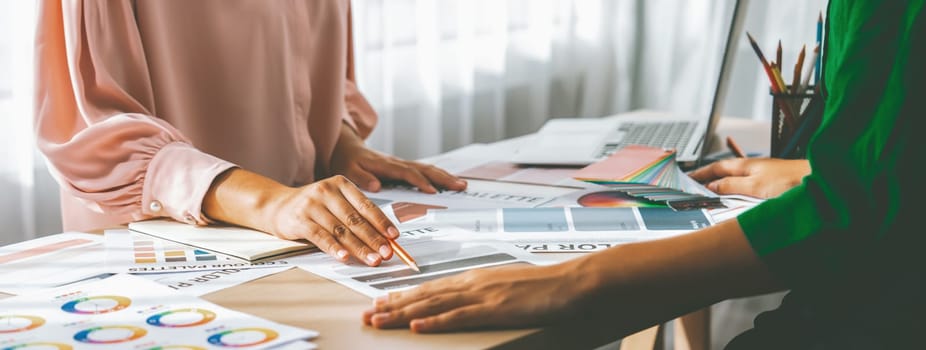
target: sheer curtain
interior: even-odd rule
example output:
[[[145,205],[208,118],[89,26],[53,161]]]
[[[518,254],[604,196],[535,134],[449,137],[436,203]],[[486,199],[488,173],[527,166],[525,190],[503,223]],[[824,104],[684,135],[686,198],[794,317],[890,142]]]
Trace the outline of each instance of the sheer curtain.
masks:
[[[379,112],[382,120],[370,141],[371,146],[409,158],[428,156],[474,142],[487,142],[533,132],[550,117],[596,117],[641,108],[690,113],[708,113],[719,62],[734,0],[353,0],[354,39],[359,85]],[[801,43],[807,43],[812,51],[817,13],[825,8],[825,1],[784,0],[772,2],[752,1],[745,24],[769,54],[779,37],[785,44],[785,68],[793,65]],[[725,113],[748,118],[768,119],[771,100],[767,94],[768,85],[749,46],[743,40],[737,50],[732,86]]]
[[[36,1],[0,0],[0,244],[6,244],[61,230],[57,187],[49,175],[42,160],[35,147],[32,129],[32,75],[32,51]]]
[[[475,142],[490,142],[535,131],[549,117],[596,117],[639,108],[687,112],[707,110],[713,88],[713,77],[734,0],[352,0],[356,65],[359,85],[381,116],[381,123],[368,143],[375,148],[409,158],[425,157]],[[60,231],[57,189],[34,145],[32,129],[32,48],[36,1],[0,0],[0,195],[0,244]],[[813,43],[815,16],[826,5],[824,0],[782,0],[773,2],[752,1],[746,25],[770,54],[778,37],[785,43],[785,67],[792,64],[800,43]],[[726,114],[751,118],[768,119],[770,104],[765,79],[748,46],[739,46],[731,95],[726,102]]]

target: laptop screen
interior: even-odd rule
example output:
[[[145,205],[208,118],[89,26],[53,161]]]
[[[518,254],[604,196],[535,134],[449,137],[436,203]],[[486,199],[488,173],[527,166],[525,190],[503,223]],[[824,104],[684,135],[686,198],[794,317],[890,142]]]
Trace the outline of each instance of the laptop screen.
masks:
[[[717,83],[712,103],[708,122],[708,126],[705,130],[705,134],[701,136],[701,141],[697,150],[698,156],[698,166],[711,147],[712,138],[718,122],[723,112],[723,106],[727,93],[731,73],[733,68],[735,52],[743,31],[743,24],[746,14],[746,9],[748,5],[748,0],[737,0],[734,7],[726,42],[724,46],[724,51]]]

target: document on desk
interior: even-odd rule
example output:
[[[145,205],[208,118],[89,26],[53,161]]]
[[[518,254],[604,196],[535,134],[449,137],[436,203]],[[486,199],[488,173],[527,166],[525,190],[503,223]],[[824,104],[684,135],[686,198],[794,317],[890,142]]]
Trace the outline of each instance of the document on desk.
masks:
[[[129,275],[122,274],[94,282],[43,291],[0,301],[0,344],[9,349],[40,348],[65,349],[171,349],[175,348],[194,349],[237,348],[267,348],[315,337],[317,332],[288,326],[225,308],[198,298],[181,294],[159,284]]]
[[[573,174],[579,169],[566,167],[550,167],[524,166],[505,161],[492,161],[481,163],[454,174],[467,179],[474,179],[550,186],[558,186],[582,188],[588,187],[586,182],[573,179]]]
[[[253,262],[281,258],[287,256],[310,252],[317,249],[307,241],[296,241],[282,239],[266,233],[242,227],[227,225],[196,226],[164,219],[133,222],[128,225],[130,230],[206,250],[217,252],[237,258]]]
[[[753,197],[741,195],[726,195],[721,198],[726,208],[711,209],[709,212],[715,222],[722,222],[728,220],[734,219],[741,214],[762,203],[765,200]]]
[[[539,206],[551,201],[560,196],[577,191],[575,188],[532,185],[479,180],[469,180],[467,189],[463,191],[444,191],[434,194],[428,194],[420,192],[406,185],[391,185],[378,192],[366,192],[365,194],[385,211],[387,215],[392,214],[398,222],[403,223],[422,217],[428,209],[445,208],[465,209],[484,208],[513,207],[527,208]]]
[[[578,207],[563,208],[516,208],[461,210],[431,210],[423,221],[436,225],[452,225],[471,233],[467,235],[462,235],[462,239],[492,239],[520,243],[550,244],[560,248],[547,251],[582,251],[577,245],[606,243],[615,244],[662,238],[685,233],[712,225],[711,217],[703,210],[676,211],[670,208],[660,207],[640,207],[606,208]],[[542,252],[538,249],[528,250],[534,252]],[[561,248],[571,244],[572,248]]]
[[[110,272],[139,274],[152,273],[203,271],[228,269],[265,268],[289,266],[285,259],[251,262],[215,252],[186,245],[145,234],[123,229],[124,230],[105,230],[105,265]]]
[[[187,295],[200,296],[238,285],[291,269],[296,266],[283,266],[281,267],[255,268],[230,268],[218,270],[148,274],[137,274],[136,276],[153,281]]]
[[[57,287],[107,274],[101,262],[105,254],[101,236],[92,234],[68,232],[43,237],[11,245],[0,247],[0,291],[15,294],[22,294],[38,290]]]
[[[537,265],[550,263],[550,261],[537,257],[504,243],[489,241],[446,241],[439,238],[447,236],[458,236],[467,233],[451,227],[426,226],[400,227],[401,237],[397,240],[417,262],[421,272],[415,272],[397,258],[386,261],[378,267],[370,267],[353,260],[346,265],[326,255],[318,254],[294,259],[297,266],[338,283],[370,297],[381,296],[393,291],[414,287],[425,282],[479,268],[498,266],[525,264]]]

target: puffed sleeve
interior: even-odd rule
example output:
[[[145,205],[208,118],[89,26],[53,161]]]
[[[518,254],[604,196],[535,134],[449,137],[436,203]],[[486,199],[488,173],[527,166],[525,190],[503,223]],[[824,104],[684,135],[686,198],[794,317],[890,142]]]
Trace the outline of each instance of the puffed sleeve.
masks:
[[[51,171],[65,192],[81,200],[93,211],[134,220],[165,216],[189,223],[204,224],[208,222],[201,210],[202,199],[215,177],[235,165],[198,150],[173,126],[157,117],[149,72],[131,1],[46,0],[41,3],[36,42],[36,97],[35,124],[38,146],[48,161]]]
[[[356,131],[358,135],[365,139],[369,136],[377,122],[377,115],[375,111],[358,89],[356,85],[354,70],[353,43],[352,36],[352,22],[350,12],[347,20],[348,32],[348,53],[347,57],[348,61],[344,90],[346,110],[343,120]]]

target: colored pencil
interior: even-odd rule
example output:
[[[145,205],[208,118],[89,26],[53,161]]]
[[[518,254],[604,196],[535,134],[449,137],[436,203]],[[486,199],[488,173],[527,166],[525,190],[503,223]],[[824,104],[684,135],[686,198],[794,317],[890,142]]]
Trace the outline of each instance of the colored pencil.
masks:
[[[776,63],[779,68],[784,67],[782,57],[782,44],[780,39],[776,50]]]
[[[776,80],[776,74],[769,64],[761,50],[756,42],[749,32],[746,33],[751,46],[762,64],[770,81],[773,93],[778,94],[785,93],[781,84],[777,78]],[[778,101],[778,105],[785,117],[785,123],[789,129],[793,130],[794,126],[794,114],[791,108],[791,106],[782,99],[774,99]]]
[[[822,44],[823,30],[823,21],[822,10],[819,14],[818,19],[816,30],[816,43],[819,48]],[[819,85],[820,76],[821,72],[822,59],[818,56],[814,63],[815,67],[814,80],[814,85]]]
[[[744,158],[748,157],[746,155],[736,142],[734,141],[732,137],[728,136],[727,135],[726,142],[727,146],[734,155],[739,158]]]
[[[799,95],[797,94],[802,94],[805,92],[801,88],[801,75],[805,58],[806,45],[804,45],[799,53],[797,61],[794,67],[791,86],[792,88],[792,94]]]
[[[420,272],[420,269],[415,261],[395,240],[387,238],[387,240],[395,253],[404,263],[417,272]]]
[[[811,76],[812,76],[815,70],[815,65],[812,63],[817,61],[820,51],[819,45],[814,48],[811,62],[812,64],[808,65],[808,69],[805,74],[801,84],[801,91],[806,91],[810,83]]]

